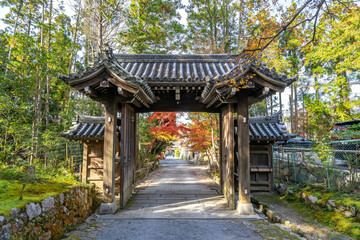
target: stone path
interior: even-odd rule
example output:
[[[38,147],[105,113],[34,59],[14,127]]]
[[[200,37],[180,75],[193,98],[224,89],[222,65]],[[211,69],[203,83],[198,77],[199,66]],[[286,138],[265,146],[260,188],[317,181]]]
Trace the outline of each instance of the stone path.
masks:
[[[68,239],[131,239],[140,240],[145,239],[149,240],[172,239],[289,239],[300,239],[281,228],[270,223],[258,215],[248,216],[238,216],[234,210],[227,209],[225,198],[219,194],[217,189],[204,171],[204,167],[191,165],[182,160],[169,158],[160,162],[160,168],[151,174],[149,178],[138,187],[136,192],[125,209],[119,211],[113,215],[101,215],[89,220],[76,230],[67,234]]]
[[[198,174],[204,171],[202,166],[189,165],[186,161],[170,158],[165,160],[160,161],[160,169],[148,180],[146,185],[138,190],[124,210],[120,210],[115,215],[99,216],[104,219],[123,218],[197,218],[244,218],[236,214],[236,212],[227,208],[225,198],[218,193],[217,189],[213,189],[209,188],[208,179]],[[248,218],[254,218],[259,219],[257,214],[252,216],[245,216]]]

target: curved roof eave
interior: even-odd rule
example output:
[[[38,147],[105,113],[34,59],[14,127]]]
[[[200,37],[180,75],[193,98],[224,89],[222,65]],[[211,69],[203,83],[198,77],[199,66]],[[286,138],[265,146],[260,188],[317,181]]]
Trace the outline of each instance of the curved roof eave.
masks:
[[[106,72],[113,78],[117,80],[115,81],[108,80],[118,87],[124,87],[124,85],[133,89],[130,93],[137,93],[140,91],[141,95],[146,98],[145,99],[147,103],[152,104],[156,101],[155,97],[152,93],[146,82],[145,82],[138,77],[131,74],[124,69],[118,64],[116,59],[111,55],[106,54],[105,59],[94,64],[96,67],[90,67],[86,68],[86,71],[80,71],[74,74],[67,75],[59,75],[59,77],[72,87],[75,87],[78,91],[83,89],[77,89],[75,86],[86,82],[96,78],[104,72]],[[130,81],[126,79],[132,79]],[[120,81],[120,84],[117,81]]]

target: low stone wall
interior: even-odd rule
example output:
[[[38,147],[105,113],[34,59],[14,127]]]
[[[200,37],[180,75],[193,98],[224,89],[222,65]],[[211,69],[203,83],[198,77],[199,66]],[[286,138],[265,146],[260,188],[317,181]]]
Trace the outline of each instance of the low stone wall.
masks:
[[[274,172],[274,176],[276,181],[285,182],[294,182],[308,184],[312,184],[329,182],[330,186],[337,189],[344,190],[351,182],[351,177],[349,171],[345,170],[338,169],[334,167],[332,168],[331,166],[327,169],[324,167],[306,162],[299,161],[295,163],[291,161],[281,160],[279,161],[275,159],[273,168]],[[360,173],[357,173],[354,177],[360,181]]]
[[[98,206],[99,202],[97,199],[94,187],[88,187],[78,186],[73,188],[68,192],[60,194],[54,197],[49,197],[42,201],[37,203],[34,202],[27,204],[25,209],[12,208],[12,215],[9,217],[0,216],[0,240],[11,239],[59,239],[65,231],[69,230],[72,227],[83,222]]]
[[[159,167],[159,162],[157,161],[153,162],[148,162],[143,165],[145,166],[141,168],[137,170],[136,169],[135,176],[135,182],[136,182],[142,179],[149,173],[153,171]]]

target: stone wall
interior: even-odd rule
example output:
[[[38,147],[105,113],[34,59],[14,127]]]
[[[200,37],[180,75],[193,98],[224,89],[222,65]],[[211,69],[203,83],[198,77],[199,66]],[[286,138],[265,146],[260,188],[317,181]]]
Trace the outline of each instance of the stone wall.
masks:
[[[69,230],[72,227],[83,222],[98,206],[99,202],[96,196],[96,192],[94,187],[88,187],[78,186],[73,188],[68,192],[60,194],[54,197],[49,197],[40,202],[28,203],[24,209],[13,208],[11,211],[12,213],[10,217],[0,216],[0,240],[11,239],[59,239],[65,231]]]
[[[312,184],[329,182],[331,187],[334,188],[344,190],[350,183],[353,177],[357,182],[360,178],[360,173],[357,173],[355,177],[354,174],[351,178],[349,171],[330,166],[327,170],[326,167],[324,167],[306,162],[301,161],[297,161],[294,163],[291,159],[290,161],[282,160],[279,161],[275,159],[273,168],[275,180],[277,182],[294,182],[308,184]]]

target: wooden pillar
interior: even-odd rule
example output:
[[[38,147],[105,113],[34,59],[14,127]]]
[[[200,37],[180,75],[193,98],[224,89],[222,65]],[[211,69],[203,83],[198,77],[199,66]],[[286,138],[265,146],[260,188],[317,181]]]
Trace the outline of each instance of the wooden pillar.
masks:
[[[234,209],[235,207],[234,170],[234,108],[233,104],[227,104],[221,111],[221,121],[222,127],[221,125],[222,143],[221,141],[222,147],[221,155],[222,161],[222,173],[223,189],[223,193],[228,202],[229,208]]]
[[[104,141],[104,159],[103,180],[104,196],[103,201],[106,203],[113,203],[115,200],[115,161],[116,139],[117,113],[117,107],[116,94],[115,90],[112,88],[108,90],[106,102],[105,126]]]
[[[273,176],[273,157],[272,148],[272,144],[269,143],[267,146],[268,146],[268,165],[271,170],[268,175],[269,179],[269,191],[270,193],[274,185]]]
[[[81,172],[82,177],[81,181],[83,182],[87,182],[88,176],[88,167],[89,163],[88,154],[88,144],[84,143],[83,144],[83,157],[82,170],[82,174]]]
[[[139,113],[135,113],[135,127],[134,125],[135,131],[135,141],[134,145],[135,151],[135,165],[133,171],[133,183],[135,186],[135,175],[136,169],[139,164],[140,167],[139,158],[139,133],[138,129],[139,121]]]
[[[250,198],[250,159],[249,124],[248,97],[248,96],[244,94],[239,94],[239,97],[237,107],[237,123],[238,161],[239,185],[239,199],[237,209],[240,214],[245,215],[254,214],[253,209]]]
[[[224,185],[223,170],[223,151],[223,138],[222,127],[223,129],[222,113],[220,113],[219,116],[219,121],[220,127],[219,125],[220,135],[220,153],[219,151],[220,156],[220,160],[219,164],[220,168],[220,188],[221,194],[224,194],[223,187],[224,189]]]
[[[128,164],[128,158],[127,160],[128,154],[127,155],[128,149],[128,130],[129,132],[128,125],[128,113],[127,104],[125,103],[121,103],[121,130],[120,151],[120,209],[124,208],[126,203],[124,193],[126,188],[125,184],[126,176],[126,168]]]

